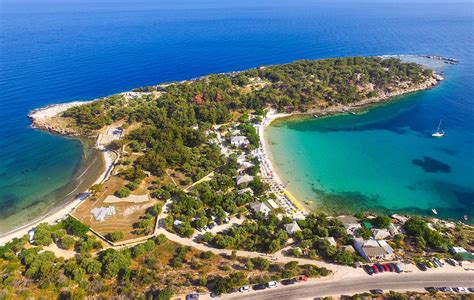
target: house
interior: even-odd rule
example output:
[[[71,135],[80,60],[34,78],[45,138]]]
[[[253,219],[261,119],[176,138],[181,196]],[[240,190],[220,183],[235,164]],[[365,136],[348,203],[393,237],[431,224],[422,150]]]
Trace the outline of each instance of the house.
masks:
[[[355,251],[354,247],[351,245],[345,245],[341,247],[342,250],[347,252],[354,253]]]
[[[267,202],[272,209],[276,209],[280,207],[279,206],[274,200],[270,199],[268,200],[267,201]]]
[[[254,180],[254,176],[251,176],[247,174],[245,174],[241,176],[237,176],[236,181],[237,185],[239,185],[250,182]]]
[[[392,214],[394,215],[391,215],[391,217],[399,222],[401,224],[403,224],[410,218],[396,214]]]
[[[180,220],[176,220],[173,222],[173,226],[175,227],[179,227],[183,222]]]
[[[359,253],[360,257],[361,256],[368,261],[388,260],[392,260],[394,257],[393,249],[383,240],[378,240],[372,239],[368,240],[364,240],[361,238],[356,238],[353,245],[355,250]]]
[[[297,223],[296,221],[292,221],[294,222],[285,225],[285,229],[289,235],[293,235],[295,233],[299,231],[301,231],[301,229]]]
[[[372,231],[373,235],[376,240],[383,240],[388,237],[391,236],[390,232],[386,229],[373,229]]]
[[[467,251],[465,248],[461,247],[451,247],[450,246],[449,251],[452,254],[456,254],[464,252],[468,252]]]
[[[388,229],[390,233],[392,236],[396,235],[400,233],[399,226],[392,223],[391,222]]]
[[[343,224],[343,225],[346,230],[347,233],[353,236],[355,236],[356,232],[361,228],[361,225],[359,223],[359,219],[353,216],[340,216],[336,218]]]
[[[267,205],[261,202],[254,202],[250,204],[250,208],[255,212],[253,213],[261,213],[265,215],[269,215],[268,214],[271,210]]]
[[[231,144],[234,146],[238,147],[248,145],[249,143],[248,139],[244,136],[234,136],[232,137],[231,138]]]
[[[238,193],[239,194],[249,193],[249,194],[253,196],[254,194],[253,190],[249,187],[247,187],[247,188],[239,190]]]
[[[240,130],[238,129],[230,129],[229,131],[231,135],[232,136],[236,136],[240,134]]]

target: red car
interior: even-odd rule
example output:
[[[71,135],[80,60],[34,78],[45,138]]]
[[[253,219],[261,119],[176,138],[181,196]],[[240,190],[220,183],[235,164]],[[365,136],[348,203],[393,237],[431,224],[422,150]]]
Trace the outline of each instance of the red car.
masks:
[[[388,264],[384,264],[382,265],[383,267],[385,272],[390,272],[390,266],[389,268]]]
[[[379,272],[379,271],[376,265],[373,265],[372,267],[374,271],[374,274],[378,274]]]
[[[306,275],[301,275],[299,276],[298,276],[294,279],[296,279],[296,283],[297,282],[307,281],[308,279]]]

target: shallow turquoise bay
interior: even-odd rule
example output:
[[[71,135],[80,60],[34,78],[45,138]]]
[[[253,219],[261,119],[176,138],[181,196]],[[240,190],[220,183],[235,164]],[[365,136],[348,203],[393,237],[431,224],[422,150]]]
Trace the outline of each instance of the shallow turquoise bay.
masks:
[[[467,109],[463,115],[456,106],[469,96],[468,92],[471,88],[465,86],[467,77],[462,65],[446,69],[448,79],[432,90],[424,91],[398,98],[390,103],[374,107],[360,115],[342,115],[319,119],[279,121],[266,129],[266,137],[273,160],[282,179],[289,184],[290,192],[316,209],[339,213],[366,211],[431,215],[431,207],[437,210],[440,217],[459,220],[466,214],[474,219],[474,175],[473,136],[471,128],[472,117]],[[444,126],[447,136],[441,139],[432,138],[431,133],[435,130],[440,118],[444,118]]]

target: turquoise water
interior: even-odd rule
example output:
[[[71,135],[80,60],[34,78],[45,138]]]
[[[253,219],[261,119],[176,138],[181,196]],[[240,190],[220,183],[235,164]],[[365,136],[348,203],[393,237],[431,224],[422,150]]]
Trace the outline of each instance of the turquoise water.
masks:
[[[357,55],[405,54],[430,53],[459,58],[462,62],[440,89],[465,91],[465,96],[453,95],[431,101],[410,101],[421,105],[414,107],[414,120],[421,116],[423,130],[432,130],[443,112],[450,137],[442,141],[459,155],[448,160],[455,175],[458,170],[454,163],[473,163],[465,154],[472,146],[472,136],[462,132],[473,132],[472,77],[473,45],[472,2],[409,0],[400,1],[362,0],[358,1],[306,0],[238,0],[220,1],[216,0],[138,1],[93,0],[73,1],[41,0],[0,0],[0,234],[45,212],[50,208],[68,200],[63,196],[76,191],[74,185],[87,156],[78,141],[51,135],[29,128],[30,123],[26,116],[30,110],[53,103],[92,99],[142,86],[177,80],[189,79],[206,74],[246,69],[266,64],[286,63],[295,60]],[[358,139],[369,139],[367,128],[354,133]],[[418,127],[403,135],[404,139],[416,134]],[[401,137],[388,130],[386,139]],[[400,126],[415,126],[403,119]],[[390,121],[376,124],[381,127],[391,125]],[[380,137],[383,130],[373,129]],[[420,152],[409,159],[422,157]],[[445,178],[447,174],[435,174]]]
[[[436,208],[440,217],[462,220],[464,213],[474,217],[474,167],[472,117],[469,111],[464,112],[465,116],[454,109],[455,104],[469,100],[471,88],[466,86],[469,78],[462,64],[445,69],[447,79],[434,89],[397,98],[394,102],[372,108],[360,115],[342,115],[319,119],[279,121],[265,131],[273,159],[283,180],[289,183],[290,191],[317,209],[340,212],[361,212],[366,211],[400,213],[431,214],[431,208]],[[432,138],[431,133],[435,130],[440,118],[444,118],[443,128],[447,133],[446,137],[439,139]]]

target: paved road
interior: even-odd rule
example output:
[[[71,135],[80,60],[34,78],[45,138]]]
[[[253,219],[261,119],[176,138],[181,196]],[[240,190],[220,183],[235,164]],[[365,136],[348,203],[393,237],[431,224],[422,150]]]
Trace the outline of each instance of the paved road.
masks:
[[[459,286],[470,287],[474,286],[474,272],[464,271],[459,272],[443,273],[433,273],[429,272],[400,274],[386,273],[370,277],[345,278],[337,280],[307,282],[284,287],[280,286],[272,290],[255,291],[245,294],[234,293],[222,296],[220,299],[269,299],[273,300],[282,299],[286,300],[293,299],[312,299],[316,297],[348,295],[352,295],[358,293],[366,292],[372,289],[380,288],[387,292],[391,290],[400,291],[422,291],[425,287],[436,286],[436,287],[447,286],[454,287]]]

